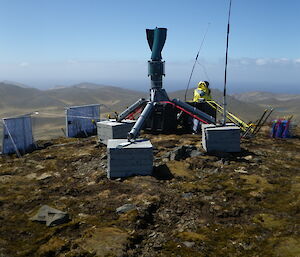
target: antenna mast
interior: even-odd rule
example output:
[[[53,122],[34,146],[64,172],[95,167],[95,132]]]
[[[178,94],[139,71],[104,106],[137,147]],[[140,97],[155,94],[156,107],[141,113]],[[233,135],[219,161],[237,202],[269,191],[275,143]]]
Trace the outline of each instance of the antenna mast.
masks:
[[[228,17],[227,32],[227,38],[226,49],[225,66],[224,84],[223,102],[223,121],[222,125],[225,126],[226,124],[227,109],[226,92],[227,75],[227,71],[228,55],[228,51],[229,39],[230,23],[231,5],[232,0],[230,0],[229,9]]]

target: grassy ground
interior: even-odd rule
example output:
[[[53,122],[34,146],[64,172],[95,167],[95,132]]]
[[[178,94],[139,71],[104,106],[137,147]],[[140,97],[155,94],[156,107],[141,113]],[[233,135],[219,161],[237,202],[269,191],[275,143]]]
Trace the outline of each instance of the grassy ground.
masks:
[[[0,156],[0,256],[178,256],[280,256],[293,257],[300,256],[300,238],[299,234],[300,206],[300,139],[276,140],[261,134],[257,138],[242,141],[242,153],[234,155],[202,155],[177,161],[166,158],[169,152],[182,145],[194,145],[201,150],[200,137],[196,135],[143,135],[154,144],[155,161],[154,176],[134,177],[123,180],[110,180],[106,178],[106,147],[96,144],[96,138],[82,139],[67,139],[63,138],[40,142],[45,148],[26,155],[20,159],[13,156]],[[44,204],[68,212],[72,220],[68,223],[54,227],[47,227],[43,224],[33,222],[28,219],[34,215],[40,206]],[[135,204],[138,208],[123,214],[117,214],[115,209],[127,203]]]

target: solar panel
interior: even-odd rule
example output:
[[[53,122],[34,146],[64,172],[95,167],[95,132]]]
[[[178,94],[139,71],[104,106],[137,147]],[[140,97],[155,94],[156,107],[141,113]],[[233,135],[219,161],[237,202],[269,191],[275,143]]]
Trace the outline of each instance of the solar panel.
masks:
[[[67,137],[86,137],[97,134],[97,122],[100,121],[100,105],[98,104],[96,105],[92,105],[78,106],[68,107],[66,110],[66,123]]]
[[[33,150],[35,146],[33,138],[32,129],[32,125],[31,116],[20,116],[22,117],[10,118],[6,118],[2,119],[3,123],[3,128],[2,149],[2,153],[5,154],[19,153],[23,154]]]

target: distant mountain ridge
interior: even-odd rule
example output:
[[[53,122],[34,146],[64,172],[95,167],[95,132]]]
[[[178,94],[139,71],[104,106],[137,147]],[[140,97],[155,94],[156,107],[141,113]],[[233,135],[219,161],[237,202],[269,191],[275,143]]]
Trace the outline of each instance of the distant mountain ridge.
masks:
[[[234,94],[233,97],[239,100],[250,103],[256,104],[264,108],[269,108],[271,107],[275,109],[276,113],[276,118],[284,118],[288,117],[293,116],[293,120],[298,123],[300,120],[300,112],[299,114],[300,106],[300,94],[281,94],[275,93],[261,92],[255,91],[257,92],[250,92],[238,94]]]
[[[300,100],[300,94],[283,94],[266,92],[258,91],[253,91],[255,92],[250,92],[237,94],[233,94],[232,96],[239,100],[247,102],[259,102],[267,100],[272,99],[280,101],[299,100]]]
[[[143,93],[136,91],[112,86],[102,85],[86,82],[77,84],[72,86],[55,88],[45,90],[41,90],[34,88],[26,87],[21,87],[14,84],[9,84],[1,82],[0,85],[0,114],[2,117],[6,115],[13,115],[31,112],[37,110],[50,110],[63,115],[64,108],[68,106],[92,104],[102,104],[101,113],[113,112],[115,111],[119,112],[136,101],[141,97],[148,98],[148,92]],[[296,113],[300,102],[297,95],[286,95],[280,97],[276,94],[263,92],[252,92],[243,94],[236,94],[232,96],[228,96],[228,110],[237,115],[246,121],[254,121],[258,119],[267,105],[271,105],[277,107],[281,104],[290,111],[291,110]],[[184,96],[185,90],[179,90],[174,92],[168,92],[170,99],[179,98],[184,101]],[[222,92],[216,89],[212,89],[213,98],[222,104]],[[188,90],[188,100],[192,100],[193,89]],[[287,101],[283,99],[290,99]]]
[[[31,87],[22,83],[12,81],[6,80],[0,82],[1,83],[9,85],[13,85],[24,88],[29,88]]]
[[[49,90],[53,90],[65,88],[71,88],[73,87],[80,88],[97,89],[109,86],[107,85],[98,84],[94,83],[87,82],[83,82],[78,84],[68,86],[60,85],[58,85],[52,88],[48,89]]]
[[[252,104],[238,100],[232,96],[228,95],[227,98],[228,107],[228,111],[229,111],[235,115],[239,116],[242,119],[246,121],[254,121],[258,119],[262,113],[263,113],[264,109],[256,104]],[[223,99],[223,92],[217,89],[212,89],[212,98],[220,104],[222,105]],[[180,90],[173,92],[169,93],[169,97],[174,98],[179,98],[184,101],[185,90]],[[187,93],[187,100],[192,100],[193,96],[193,90],[195,89],[190,89]]]
[[[56,88],[45,90],[27,87],[21,87],[14,84],[9,84],[1,82],[0,85],[0,118],[9,117],[39,111],[39,115],[34,115],[33,120],[34,134],[35,138],[40,139],[51,138],[63,135],[61,128],[65,128],[65,107],[90,104],[102,104],[100,111],[101,117],[105,117],[107,113],[120,112],[141,98],[148,98],[149,92],[144,93],[132,90],[111,86],[92,84],[94,83],[81,83],[73,86]],[[247,102],[228,96],[228,110],[245,121],[256,121],[261,115],[265,107],[259,102],[256,96],[257,103],[249,98]],[[294,113],[296,120],[299,108],[293,101],[299,103],[297,99],[287,102],[292,105],[288,109],[288,113]],[[174,92],[168,92],[170,99],[177,98],[184,100],[184,96],[185,90],[179,90]],[[212,89],[213,98],[222,104],[222,92],[216,89]],[[193,92],[193,88],[188,91],[188,100],[192,100]],[[274,113],[273,118],[278,117],[286,112],[283,111]],[[283,104],[288,101],[281,101],[274,98],[273,102],[278,106],[278,102]],[[285,104],[285,108],[289,105]]]
[[[147,96],[139,92],[116,87],[86,83],[82,83],[72,86],[46,90],[41,90],[34,88],[25,88],[12,84],[0,83],[0,114],[8,113],[11,115],[18,111],[24,112],[28,112],[39,109],[58,109],[60,110],[67,106],[90,104],[103,104],[108,107],[103,107],[104,112],[110,111],[107,109],[117,110],[124,108],[140,98]],[[6,111],[10,109],[10,113]]]

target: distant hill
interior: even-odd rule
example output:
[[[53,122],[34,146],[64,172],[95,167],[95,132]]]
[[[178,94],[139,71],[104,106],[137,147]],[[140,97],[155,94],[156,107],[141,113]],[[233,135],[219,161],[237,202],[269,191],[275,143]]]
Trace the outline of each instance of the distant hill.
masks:
[[[70,86],[58,85],[54,87],[49,89],[49,90],[53,90],[65,88],[75,87],[80,88],[97,89],[104,87],[108,86],[107,85],[103,85],[94,83],[87,82],[84,82]]]
[[[72,105],[95,104],[97,103],[106,105],[110,109],[117,111],[119,111],[127,106],[131,104],[138,99],[147,96],[142,93],[135,91],[117,87],[93,84],[89,83],[83,83],[69,87],[49,90],[45,91],[45,93],[49,97],[53,98],[61,102],[66,106]],[[109,111],[105,106],[103,111]]]
[[[0,82],[1,83],[11,85],[13,85],[24,88],[30,88],[30,86],[17,82],[6,80]]]
[[[14,112],[26,113],[27,112],[43,109],[60,110],[67,106],[90,104],[103,104],[107,106],[102,108],[105,113],[111,110],[119,111],[132,103],[138,99],[146,96],[139,92],[116,87],[87,83],[83,83],[68,87],[56,88],[48,90],[41,90],[34,88],[26,88],[17,86],[12,84],[0,83],[0,114],[6,114],[11,115],[18,114]]]
[[[242,101],[256,104],[264,108],[269,107],[275,108],[277,113],[277,117],[281,117],[293,115],[293,120],[300,123],[300,112],[299,114],[300,106],[300,94],[280,94],[264,92],[246,92],[248,93],[234,94],[233,97]]]
[[[61,129],[65,127],[64,114],[64,107],[91,104],[102,104],[101,111],[101,116],[104,117],[107,113],[111,113],[115,111],[120,112],[133,103],[142,97],[148,98],[148,92],[144,93],[117,87],[104,85],[99,85],[91,83],[82,83],[72,86],[55,88],[47,90],[41,90],[34,88],[21,87],[14,84],[0,83],[0,118],[29,113],[35,111],[39,111],[39,115],[35,115],[33,120],[34,134],[41,138],[49,138],[63,133]],[[237,95],[234,97],[228,95],[228,109],[234,114],[246,121],[254,121],[258,119],[264,110],[264,106],[259,102],[256,96],[257,102],[251,100],[251,96],[246,99],[241,97],[244,101],[238,99]],[[179,98],[184,101],[184,90],[172,92],[168,92],[170,99]],[[222,104],[222,92],[213,88],[212,92],[213,98]],[[298,99],[292,99],[288,101],[290,105],[289,110],[298,105],[299,107]],[[188,93],[188,100],[192,100],[193,88]],[[282,103],[277,98],[273,98],[272,103]],[[294,109],[295,114],[299,109],[298,107]],[[267,100],[260,100],[265,102]]]
[[[125,89],[116,87],[86,83],[82,83],[72,86],[55,88],[48,90],[41,90],[34,88],[25,87],[14,84],[10,84],[2,82],[0,85],[0,118],[9,117],[30,113],[35,111],[39,111],[39,115],[34,115],[32,121],[33,125],[34,135],[37,139],[48,139],[59,135],[63,135],[61,128],[65,127],[64,111],[66,106],[73,106],[91,104],[102,104],[101,109],[101,116],[104,117],[106,113],[111,113],[115,111],[121,111],[142,97],[147,97],[147,95],[140,92]],[[0,141],[2,134],[0,130]]]
[[[64,104],[54,99],[49,98],[44,92],[34,88],[27,88],[18,86],[12,84],[0,83],[0,102],[1,112],[2,112],[8,109],[22,109],[24,110],[29,109],[33,109],[41,107],[45,107],[49,105],[61,106]]]
[[[100,103],[104,105],[101,112],[121,111],[125,108],[133,103],[141,97],[148,97],[148,92],[144,94],[140,92],[112,86],[100,85],[86,82],[67,87],[61,87],[48,90],[40,90],[33,88],[26,88],[4,83],[0,83],[0,99],[1,113],[7,113],[7,109],[11,112],[29,112],[37,110],[53,110],[60,111],[63,116],[62,110],[67,106],[77,105],[94,104]],[[252,120],[256,120],[263,111],[263,108],[255,104],[238,100],[234,97],[228,96],[228,106],[229,110],[247,121]],[[168,92],[171,99],[172,98],[179,98],[183,100],[185,91],[183,90],[172,92]],[[222,101],[222,94],[218,89],[213,89],[212,94],[214,99],[221,103]],[[188,99],[192,100],[193,89],[188,90]]]
[[[254,121],[258,119],[262,114],[264,110],[265,109],[255,104],[241,101],[231,96],[227,96],[227,98],[228,110],[239,117],[245,121]],[[220,90],[216,89],[212,89],[212,94],[213,100],[215,100],[220,104],[222,104],[223,100],[223,94]],[[178,98],[182,100],[184,100],[184,98],[185,90],[181,90],[170,93],[169,96],[171,98]],[[192,100],[193,94],[193,90],[195,89],[190,89],[187,94],[187,100]]]
[[[271,101],[275,100],[282,101],[296,100],[300,100],[300,94],[285,94],[273,93],[267,92],[255,91],[253,92],[249,92],[237,94],[233,94],[232,96],[242,101],[249,102],[261,102],[266,100],[267,101]]]

